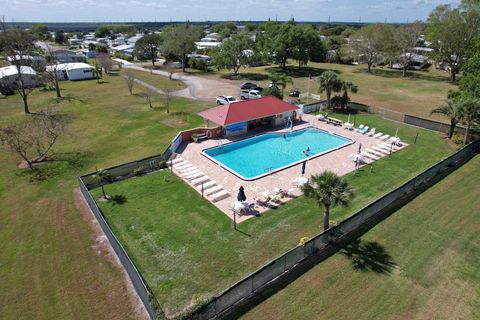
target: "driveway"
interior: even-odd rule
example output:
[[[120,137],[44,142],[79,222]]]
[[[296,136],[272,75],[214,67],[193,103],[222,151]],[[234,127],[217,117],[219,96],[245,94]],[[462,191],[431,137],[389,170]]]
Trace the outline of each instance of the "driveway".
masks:
[[[222,80],[210,79],[191,74],[179,73],[174,73],[172,76],[173,79],[182,81],[187,85],[187,89],[180,90],[173,93],[175,96],[198,100],[201,100],[215,102],[215,98],[220,95],[230,95],[238,97],[239,93],[239,89],[238,84],[233,81],[227,80]],[[113,59],[116,61],[122,63],[124,68],[128,68],[146,72],[150,72],[168,77],[168,72],[161,70],[154,70],[152,71],[144,68],[136,64],[120,59]]]

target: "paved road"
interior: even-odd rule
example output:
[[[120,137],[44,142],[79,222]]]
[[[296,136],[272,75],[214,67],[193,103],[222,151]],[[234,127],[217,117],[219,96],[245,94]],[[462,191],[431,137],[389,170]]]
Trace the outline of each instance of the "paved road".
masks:
[[[222,80],[210,79],[194,75],[182,73],[174,73],[172,77],[173,79],[182,81],[187,85],[186,89],[173,92],[172,94],[176,96],[192,99],[209,101],[214,102],[217,95],[238,95],[239,90],[237,84],[233,83],[228,80]],[[161,70],[154,70],[152,71],[122,59],[113,59],[116,61],[122,63],[124,68],[128,68],[145,72],[150,72],[168,77],[168,72]]]

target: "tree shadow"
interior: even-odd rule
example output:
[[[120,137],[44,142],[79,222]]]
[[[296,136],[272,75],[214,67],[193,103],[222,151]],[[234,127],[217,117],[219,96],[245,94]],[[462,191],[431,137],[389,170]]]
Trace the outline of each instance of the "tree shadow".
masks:
[[[235,76],[232,74],[223,74],[222,73],[221,78],[231,80],[241,80],[260,81],[266,80],[268,79],[268,75],[267,74],[257,73],[240,73]]]
[[[425,80],[430,81],[443,82],[448,83],[449,81],[448,77],[443,77],[439,75],[428,74],[429,71],[425,70],[426,71],[421,71],[407,70],[407,76],[405,77],[402,76],[402,70],[396,70],[385,67],[381,69],[377,68],[372,69],[370,74],[374,76],[378,76],[380,77],[394,79],[417,80]],[[351,72],[354,73],[368,73],[368,68],[359,68]]]
[[[25,169],[17,173],[17,176],[21,177],[23,176],[28,177],[29,181],[33,183],[45,181],[65,174],[72,174],[72,171],[75,172],[84,167],[87,157],[87,153],[77,152],[65,152],[63,153],[53,153],[47,157],[44,161],[34,164],[34,170]]]
[[[337,74],[341,74],[341,71],[334,69],[326,69],[308,66],[304,66],[300,68],[293,66],[288,66],[284,69],[278,67],[271,67],[264,69],[270,73],[277,73],[284,74],[293,78],[309,77],[310,76],[315,77],[320,76],[323,72],[328,71],[332,71]]]
[[[115,195],[111,198],[112,204],[113,205],[122,205],[126,203],[127,202],[127,198],[123,195]]]
[[[70,93],[68,93],[64,95],[63,94],[62,98],[55,98],[53,99],[57,102],[61,102],[63,101],[71,103],[76,102],[85,103],[89,102],[85,99],[82,99],[75,96]]]
[[[359,271],[369,271],[381,274],[389,274],[396,266],[392,258],[383,246],[376,242],[362,241],[359,239],[355,239],[345,246],[340,252],[352,262],[353,269]]]

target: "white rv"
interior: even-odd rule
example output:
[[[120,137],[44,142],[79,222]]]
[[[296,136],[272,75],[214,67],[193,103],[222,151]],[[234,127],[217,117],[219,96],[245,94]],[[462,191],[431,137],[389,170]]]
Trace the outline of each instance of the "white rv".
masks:
[[[20,85],[19,79],[18,70],[16,66],[9,66],[0,68],[0,92],[3,94],[12,94],[15,89]],[[37,74],[33,68],[28,66],[21,66],[20,69],[24,86],[30,88],[37,86]]]
[[[47,66],[47,71],[52,72],[56,69],[57,76],[58,80],[79,80],[92,79],[96,78],[95,72],[95,68],[89,64],[83,63],[65,63],[63,64],[53,65]]]

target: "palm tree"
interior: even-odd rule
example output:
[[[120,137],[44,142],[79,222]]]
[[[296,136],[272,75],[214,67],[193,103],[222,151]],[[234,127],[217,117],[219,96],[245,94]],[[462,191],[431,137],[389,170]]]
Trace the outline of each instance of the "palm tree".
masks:
[[[343,91],[343,98],[342,100],[344,104],[343,107],[346,108],[346,107],[351,100],[348,94],[349,90],[352,93],[357,93],[358,91],[358,86],[357,86],[353,83],[349,81],[342,81],[342,86],[341,90]]]
[[[326,92],[327,108],[331,108],[331,96],[332,92],[337,92],[341,90],[342,86],[342,82],[338,77],[336,73],[332,71],[325,71],[320,75],[319,80],[319,86],[320,92]]]
[[[102,184],[101,186],[103,195],[103,199],[107,200],[108,199],[107,194],[106,194],[104,189],[104,185],[113,181],[112,177],[108,171],[104,169],[97,169],[95,174],[93,177],[99,180],[97,181]]]
[[[277,73],[273,73],[268,76],[268,77],[271,82],[272,87],[274,87],[279,90],[281,86],[281,92],[283,98],[285,86],[289,83],[293,83],[291,77],[288,76],[283,74]]]
[[[451,99],[448,99],[446,105],[435,108],[430,111],[430,115],[433,114],[441,114],[446,116],[450,118],[450,126],[448,136],[450,139],[453,135],[457,124],[458,124],[460,116],[460,104]]]
[[[466,145],[468,141],[469,136],[469,132],[472,126],[480,124],[480,102],[479,98],[474,100],[466,100],[460,103],[460,121],[466,125],[466,129],[463,143]]]
[[[340,204],[346,207],[353,196],[353,190],[346,180],[330,171],[325,171],[321,174],[312,175],[309,182],[302,187],[302,190],[306,197],[313,198],[316,202],[318,206],[323,206],[324,210],[324,230],[329,229],[330,211],[330,207]]]

